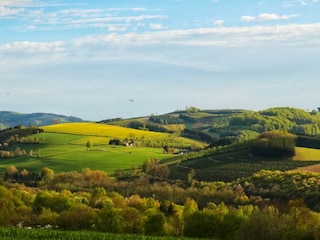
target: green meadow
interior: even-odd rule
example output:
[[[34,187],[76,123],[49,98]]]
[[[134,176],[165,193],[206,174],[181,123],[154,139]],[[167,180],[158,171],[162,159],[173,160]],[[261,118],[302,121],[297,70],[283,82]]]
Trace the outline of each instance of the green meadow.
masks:
[[[139,235],[117,234],[105,233],[85,231],[60,231],[56,230],[34,229],[29,229],[7,228],[0,228],[0,240],[9,240],[13,239],[20,240],[26,240],[45,239],[62,240],[60,239],[69,240],[86,240],[90,239],[111,240],[182,240],[187,239],[191,240],[191,238],[185,238],[183,237],[179,238],[167,236],[161,237],[147,236]],[[198,239],[193,238],[193,240],[197,240]]]
[[[26,169],[33,172],[40,172],[43,167],[48,167],[56,172],[75,171],[81,171],[85,168],[89,168],[93,170],[102,170],[112,175],[118,169],[125,170],[131,169],[134,167],[141,167],[145,160],[149,158],[156,158],[160,160],[169,156],[164,154],[162,148],[131,147],[108,145],[109,138],[98,137],[94,137],[79,135],[55,133],[41,133],[33,136],[40,139],[40,144],[18,144],[17,146],[27,151],[27,153],[33,152],[31,156],[24,156],[6,159],[2,159],[0,163],[0,169],[3,170],[12,164],[20,170]],[[90,140],[92,143],[92,147],[88,150],[85,143]]]

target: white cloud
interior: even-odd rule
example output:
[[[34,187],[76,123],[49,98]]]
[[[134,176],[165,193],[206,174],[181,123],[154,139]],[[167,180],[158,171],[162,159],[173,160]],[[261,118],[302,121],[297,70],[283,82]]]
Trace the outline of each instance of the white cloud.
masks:
[[[19,20],[20,24],[14,24],[10,28],[11,31],[25,32],[28,31],[38,31],[63,30],[87,28],[102,28],[111,31],[124,31],[137,28],[137,24],[146,23],[145,26],[152,24],[156,29],[157,25],[152,21],[157,20],[162,20],[169,17],[165,15],[153,14],[154,10],[150,12],[145,8],[140,7],[126,8],[105,8],[85,9],[80,6],[80,8],[65,8],[67,4],[60,4],[58,0],[53,2],[38,0],[0,0],[0,17],[7,17],[7,18]],[[74,6],[81,5],[80,3],[74,3],[69,6]],[[60,10],[54,7],[62,7],[66,9]],[[118,24],[122,24],[122,26],[115,26]]]
[[[127,27],[126,27],[122,25],[110,25],[107,27],[109,31],[114,32],[123,32],[127,30]]]
[[[259,22],[260,21],[279,20],[288,20],[292,18],[299,17],[299,15],[298,14],[288,15],[284,15],[280,16],[276,14],[260,13],[262,14],[259,14],[257,18]]]
[[[0,45],[0,53],[12,53],[16,52],[25,53],[48,53],[61,52],[65,52],[66,50],[66,45],[65,43],[60,41],[56,42],[34,42],[24,41],[22,42],[17,42],[6,44]]]
[[[106,35],[88,36],[77,40],[75,43],[78,47],[90,45],[128,45],[126,46],[135,45],[143,46],[150,44],[152,45],[157,44],[185,45],[202,46],[230,46],[249,45],[255,42],[273,41],[293,43],[299,44],[318,43],[320,38],[320,23],[318,24],[308,24],[304,25],[292,24],[273,26],[233,27],[235,28],[226,27],[183,30],[172,30],[143,33],[129,33],[119,34],[115,33]]]
[[[62,30],[69,29],[92,28],[103,28],[108,29],[111,31],[126,31],[131,25],[131,29],[133,29],[135,24],[145,22],[149,22],[155,20],[162,20],[168,18],[168,16],[164,15],[142,14],[138,15],[130,13],[127,15],[120,15],[113,11],[117,11],[114,9],[86,9],[88,10],[80,9],[73,9],[49,12],[46,12],[42,9],[31,10],[27,9],[23,15],[24,20],[29,24],[16,26],[16,31],[41,30]],[[134,8],[129,10],[135,12],[143,10]],[[148,23],[155,27],[161,26],[153,23]],[[116,26],[116,24],[122,24],[122,26]],[[32,25],[32,28],[27,27]],[[0,13],[1,15],[1,8]]]
[[[146,11],[146,9],[144,8],[134,8],[131,10],[136,11]]]
[[[320,44],[320,23],[316,24],[306,24],[304,25],[292,24],[273,26],[232,27],[225,27],[182,30],[163,30],[154,32],[136,33],[133,32],[129,33],[124,32],[126,27],[121,25],[110,25],[108,26],[113,33],[102,35],[89,35],[85,37],[77,39],[71,42],[64,42],[60,41],[52,42],[32,42],[28,41],[5,44],[0,45],[0,55],[10,56],[14,57],[23,54],[28,54],[32,57],[45,55],[52,56],[58,55],[69,56],[75,55],[79,56],[89,54],[93,56],[100,56],[100,52],[108,51],[118,46],[131,48],[137,46],[145,46],[156,47],[165,45],[175,47],[193,46],[202,47],[210,46],[227,47],[250,46],[260,44],[280,43],[283,45],[307,45]]]
[[[161,30],[166,28],[161,24],[159,23],[154,23],[156,24],[150,24],[150,28],[154,30]]]
[[[8,7],[0,6],[0,17],[6,17],[11,15],[15,15],[24,11],[24,9],[22,8],[12,8]]]
[[[241,21],[248,22],[255,21],[256,19],[256,17],[252,16],[242,16],[241,19]]]
[[[225,20],[219,19],[217,20],[216,20],[213,22],[214,26],[219,26],[223,25],[224,21]]]
[[[35,2],[31,0],[1,0],[0,2],[0,6],[1,6],[18,7],[31,5],[32,4]]]
[[[242,15],[241,20],[245,22],[259,21],[263,21],[280,20],[287,20],[298,17],[300,16],[298,14],[286,15],[280,15],[282,16],[272,13],[262,13],[256,16],[243,16]]]
[[[316,4],[320,1],[318,0],[288,0],[284,2],[284,6],[287,7],[291,7],[295,5],[306,6],[310,6],[314,4]]]

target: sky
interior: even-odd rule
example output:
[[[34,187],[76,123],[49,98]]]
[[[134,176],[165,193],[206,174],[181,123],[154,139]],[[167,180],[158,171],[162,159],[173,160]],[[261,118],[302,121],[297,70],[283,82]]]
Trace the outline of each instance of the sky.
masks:
[[[311,111],[320,107],[320,0],[245,0],[241,1],[223,0],[28,0],[0,0],[0,110],[26,113],[45,112],[79,117],[86,120],[96,121],[118,117],[125,118],[167,113],[193,106],[203,109],[238,109],[261,110],[273,107],[289,106]]]

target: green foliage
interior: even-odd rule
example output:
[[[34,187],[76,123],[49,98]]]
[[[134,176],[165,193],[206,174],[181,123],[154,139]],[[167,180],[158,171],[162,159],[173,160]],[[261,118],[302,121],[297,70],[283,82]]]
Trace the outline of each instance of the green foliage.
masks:
[[[304,147],[320,149],[320,139],[319,137],[309,136],[297,135],[296,145],[300,147]]]
[[[272,108],[263,111],[257,112],[247,112],[239,114],[235,116],[230,120],[229,125],[233,127],[245,127],[248,129],[258,132],[270,131],[277,130],[290,132],[294,133],[315,135],[319,133],[320,124],[320,120],[319,115],[315,115],[300,109],[292,108]]]
[[[70,209],[62,211],[58,218],[57,223],[60,227],[61,228],[65,230],[90,230],[92,227],[93,222],[94,224],[94,218],[96,214],[96,213],[95,209],[83,204],[78,204],[71,206]]]
[[[104,232],[115,233],[120,233],[124,231],[125,224],[121,212],[123,212],[119,209],[114,208],[111,204],[106,204],[97,215],[96,219],[94,221],[95,226],[97,230]]]
[[[140,179],[128,182],[120,182],[114,181],[102,182],[102,172],[86,170],[81,175],[73,173],[55,176],[50,185],[43,185],[42,188],[59,188],[54,184],[68,182],[67,176],[75,175],[72,182],[79,185],[78,190],[73,192],[66,190],[56,191],[42,190],[37,192],[33,189],[16,185],[11,188],[0,186],[0,226],[36,227],[53,227],[66,230],[81,230],[100,231],[108,233],[131,233],[151,235],[161,235],[196,237],[215,239],[257,239],[280,239],[319,239],[320,225],[320,214],[309,209],[319,210],[319,174],[309,173],[270,171],[261,171],[248,178],[240,179],[231,183],[215,182],[198,182],[190,187],[181,187],[164,182],[147,183]],[[59,231],[41,231],[41,235],[45,233],[47,238],[53,239]],[[98,184],[103,187],[92,187],[91,181],[96,181],[101,178]],[[135,192],[139,191],[141,195],[150,197],[141,197],[136,194],[132,195],[130,191]],[[19,231],[15,230],[15,239],[19,239]],[[65,232],[64,240],[70,233],[70,240],[73,233]],[[111,235],[116,239],[127,235]],[[126,192],[126,197],[116,192]],[[99,233],[92,233],[94,237],[100,236]],[[6,236],[12,236],[8,231]],[[112,236],[106,233],[105,237]],[[143,235],[144,239],[150,238]],[[67,186],[61,186],[62,190]],[[0,228],[0,239],[2,233]],[[127,240],[132,236],[128,235]]]
[[[237,233],[243,222],[245,222],[245,217],[240,215],[237,210],[230,211],[223,203],[217,206],[213,204],[213,207],[209,209],[207,208],[200,211],[196,211],[185,219],[185,235],[191,237],[198,237],[214,239],[235,239]]]
[[[27,128],[22,126],[18,126],[16,127],[10,128],[0,131],[0,143],[5,144],[3,143],[7,143],[9,145],[13,145],[17,142],[34,143],[38,143],[39,141],[39,139],[35,138],[27,138],[30,136],[37,133],[43,132],[43,130],[39,128],[35,127],[29,127]]]
[[[70,208],[70,203],[68,199],[68,197],[61,193],[60,194],[55,192],[44,191],[40,191],[37,195],[35,199],[33,208],[36,213],[41,213],[42,209],[50,209],[53,211],[57,213],[61,213],[62,211],[67,210]]]
[[[290,171],[286,172],[261,170],[252,176],[245,179],[240,180],[240,182],[244,188],[248,195],[258,195],[263,197],[267,197],[275,199],[282,199],[288,201],[292,199],[303,199],[304,201],[311,209],[320,210],[320,205],[318,200],[320,197],[320,184],[318,180],[320,176],[319,173],[307,172]]]
[[[190,107],[183,111],[177,111],[173,113],[164,114],[157,116],[153,115],[148,118],[132,119],[123,120],[112,123],[124,126],[129,126],[129,124],[137,125],[135,128],[152,130],[153,129],[147,125],[151,123],[156,125],[160,128],[154,131],[165,131],[164,127],[169,124],[184,124],[184,129],[176,131],[177,135],[181,133],[185,136],[211,143],[225,137],[235,137],[239,141],[245,141],[256,137],[252,134],[248,135],[246,131],[251,131],[251,133],[261,133],[267,131],[272,131],[276,130],[289,132],[297,134],[301,134],[316,135],[320,133],[320,114],[315,114],[314,111],[310,113],[300,109],[283,107],[273,108],[258,112],[242,110],[202,110]]]
[[[190,106],[192,107],[186,107],[186,110],[184,110],[188,113],[195,113],[200,112],[200,109],[196,107]]]
[[[252,145],[251,150],[252,154],[262,157],[279,158],[292,158],[295,154],[296,136],[292,134],[284,133],[285,132],[268,131],[270,132],[265,132],[260,135],[257,140],[254,141]]]
[[[184,121],[178,117],[177,116],[169,115],[152,115],[149,117],[149,121],[163,125],[172,124],[184,124]]]
[[[86,144],[87,150],[91,150],[90,149],[92,146],[92,144],[90,140],[89,141],[88,140]]]
[[[185,130],[181,133],[182,135],[182,136],[193,139],[204,141],[210,143],[215,141],[217,139],[214,137],[209,133],[197,130],[189,129],[183,129]]]
[[[155,212],[151,211],[151,212],[147,214],[147,219],[145,222],[145,233],[148,235],[159,236],[164,235],[165,231],[164,226],[165,221],[165,217],[163,213]]]
[[[259,112],[262,114],[260,115],[269,116],[273,116],[277,117],[286,118],[291,121],[297,124],[309,124],[314,122],[315,120],[311,115],[310,113],[305,111],[301,109],[285,107],[281,107],[283,108],[272,108]]]
[[[155,159],[147,159],[143,165],[143,166],[142,170],[147,174],[153,177],[156,177],[165,179],[169,176],[170,172],[170,170],[168,166],[160,163],[159,160]]]

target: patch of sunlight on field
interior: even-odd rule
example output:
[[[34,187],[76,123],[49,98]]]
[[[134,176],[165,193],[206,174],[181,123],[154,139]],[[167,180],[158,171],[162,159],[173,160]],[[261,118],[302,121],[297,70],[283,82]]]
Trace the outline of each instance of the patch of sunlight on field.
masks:
[[[313,165],[305,167],[298,168],[297,170],[302,172],[306,171],[311,172],[315,172],[320,173],[320,164],[316,164],[318,165]]]
[[[300,160],[304,161],[313,160],[319,160],[320,162],[320,149],[305,148],[301,147],[296,147],[296,157],[295,155],[294,160]]]

